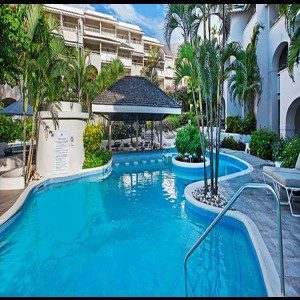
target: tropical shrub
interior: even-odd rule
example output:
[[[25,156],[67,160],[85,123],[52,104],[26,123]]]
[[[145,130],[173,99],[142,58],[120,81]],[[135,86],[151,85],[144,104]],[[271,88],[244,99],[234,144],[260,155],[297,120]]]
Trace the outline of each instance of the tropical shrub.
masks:
[[[256,126],[256,118],[254,113],[253,112],[249,112],[246,116],[244,120],[243,121],[243,133],[246,134],[251,134],[254,130],[255,132]]]
[[[281,137],[277,137],[279,138],[275,141],[274,142],[272,146],[272,157],[273,161],[282,161],[282,155],[285,148],[287,142],[286,139],[285,139]]]
[[[257,156],[263,159],[267,159],[271,160],[272,158],[272,148],[275,142],[277,142],[279,138],[277,134],[273,131],[271,131],[264,129],[260,129],[252,133],[249,145],[250,150],[250,154]]]
[[[297,136],[287,141],[285,145],[284,149],[281,156],[282,160],[282,162],[281,166],[283,167],[290,168],[294,168],[296,164],[297,159],[300,152],[300,135]]]
[[[226,132],[234,133],[238,133],[243,134],[243,121],[240,116],[228,116],[226,119],[226,123],[227,127],[226,128]]]
[[[110,160],[111,156],[110,152],[108,150],[101,148],[101,142],[103,135],[101,127],[101,122],[94,124],[90,123],[86,126],[83,137],[85,157],[85,160],[83,164],[83,168],[90,168],[97,167],[101,166],[105,164]]]
[[[89,154],[85,155],[85,160],[83,164],[83,169],[87,168],[91,168],[98,167],[104,165],[111,159],[111,155],[109,151],[105,149],[101,148],[98,152],[97,155],[93,155]]]
[[[0,114],[0,142],[13,142],[17,140],[22,140],[23,135],[23,131],[24,121],[19,119],[13,120],[11,117]],[[29,135],[31,131],[32,123],[32,118],[28,118],[26,132],[27,140],[29,140]]]
[[[245,151],[246,145],[240,141],[237,141],[231,136],[224,138],[222,142],[221,143],[221,148],[226,148],[234,150]]]
[[[188,124],[178,130],[177,135],[175,142],[175,148],[176,146],[178,152],[181,157],[185,157],[187,155],[191,155],[191,156],[196,158],[200,158],[202,154],[202,150],[201,146],[200,139],[197,127],[194,126],[190,124]]]
[[[227,124],[226,132],[244,134],[251,134],[256,128],[256,118],[254,113],[250,112],[246,116],[244,120],[239,116],[228,116],[226,119],[226,126]]]

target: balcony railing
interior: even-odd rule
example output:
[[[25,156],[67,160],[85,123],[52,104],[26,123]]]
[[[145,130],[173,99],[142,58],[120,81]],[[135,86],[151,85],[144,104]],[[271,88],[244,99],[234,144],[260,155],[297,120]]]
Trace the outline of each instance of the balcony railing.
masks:
[[[130,42],[131,43],[138,44],[142,44],[142,42],[140,41],[131,39]]]
[[[75,25],[73,26],[68,24],[64,24],[63,26],[63,30],[67,30],[76,32],[77,30],[77,26]]]
[[[100,28],[92,27],[88,26],[84,26],[84,29],[87,31],[95,32],[96,33],[100,33]]]
[[[101,33],[108,36],[114,36],[114,37],[116,36],[115,31],[116,30],[102,27],[101,29]]]

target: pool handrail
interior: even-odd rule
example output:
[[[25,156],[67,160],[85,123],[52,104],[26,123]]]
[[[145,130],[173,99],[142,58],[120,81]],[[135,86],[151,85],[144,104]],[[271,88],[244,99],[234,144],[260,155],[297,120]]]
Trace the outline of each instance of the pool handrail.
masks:
[[[184,260],[185,280],[185,288],[186,296],[188,296],[187,285],[187,261],[191,255],[196,249],[203,241],[215,226],[218,222],[231,207],[245,189],[268,189],[273,196],[277,205],[276,209],[277,213],[277,229],[279,253],[280,278],[281,288],[281,296],[285,297],[284,269],[283,252],[282,228],[281,215],[281,210],[280,201],[278,197],[273,188],[269,185],[265,183],[246,183],[240,187],[238,191],[234,194],[227,204],[207,228],[197,241],[190,249],[187,253]]]

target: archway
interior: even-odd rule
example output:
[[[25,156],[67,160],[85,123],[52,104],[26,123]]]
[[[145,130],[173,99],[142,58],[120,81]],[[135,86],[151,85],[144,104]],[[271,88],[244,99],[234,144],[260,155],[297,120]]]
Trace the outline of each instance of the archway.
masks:
[[[270,79],[270,94],[272,101],[272,112],[273,110],[272,117],[273,121],[272,128],[279,133],[280,131],[280,71],[286,68],[287,64],[288,41],[284,41],[279,44],[274,53],[272,61],[272,71],[270,74],[271,78]]]
[[[300,134],[300,97],[298,97],[292,102],[287,111],[286,117],[285,120],[286,124],[285,129],[286,133],[285,134],[286,137],[292,137],[297,134]]]

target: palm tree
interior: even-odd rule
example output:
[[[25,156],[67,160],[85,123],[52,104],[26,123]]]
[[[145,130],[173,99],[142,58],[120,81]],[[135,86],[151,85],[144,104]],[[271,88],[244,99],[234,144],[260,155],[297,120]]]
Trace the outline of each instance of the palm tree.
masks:
[[[197,34],[200,23],[200,19],[196,16],[195,11],[197,6],[193,4],[168,4],[164,27],[164,38],[169,48],[170,46],[170,42],[171,36],[174,30],[178,28],[182,29],[182,35],[184,39],[184,42],[188,42],[193,43],[195,38]]]
[[[262,87],[262,81],[258,64],[257,59],[256,50],[259,34],[259,30],[265,27],[261,24],[257,24],[253,29],[251,40],[246,49],[241,59],[243,61],[232,64],[231,68],[234,72],[230,77],[228,81],[229,90],[231,98],[234,102],[236,97],[243,108],[247,107],[247,111],[253,112],[255,100],[259,102],[259,98],[261,93]]]
[[[162,51],[161,51],[156,48],[152,48],[149,52],[150,57],[148,59],[145,66],[143,67],[141,71],[141,75],[146,77],[150,79],[150,81],[151,81],[158,86],[159,85],[157,73],[158,73],[157,70],[159,68],[159,64],[164,61],[163,60],[162,54],[163,55]]]
[[[23,96],[25,96],[26,104],[29,103],[33,106],[33,121],[30,136],[30,145],[25,177],[25,183],[29,181],[31,175],[33,152],[33,144],[37,131],[37,117],[38,109],[51,103],[59,100],[59,96],[56,92],[55,86],[60,84],[62,77],[64,50],[64,42],[61,37],[52,36],[52,31],[57,28],[58,24],[53,17],[45,13],[41,5],[31,5],[28,9],[26,17],[27,27],[27,33],[30,44],[27,51],[23,54],[22,61],[25,75],[23,78]],[[23,112],[26,116],[26,107]],[[24,125],[24,132],[26,128]]]
[[[290,77],[294,80],[293,72],[295,63],[298,65],[299,61],[300,47],[300,27],[298,27],[295,32],[295,26],[296,18],[300,11],[300,4],[280,4],[279,7],[279,11],[280,15],[284,15],[285,17],[285,23],[287,32],[291,40],[290,43],[287,56],[287,64],[288,70]]]

